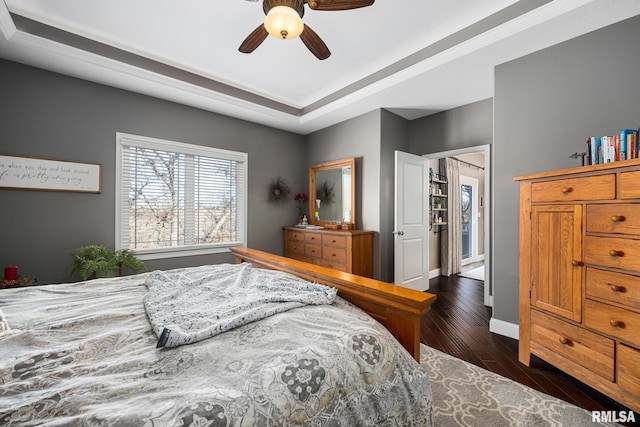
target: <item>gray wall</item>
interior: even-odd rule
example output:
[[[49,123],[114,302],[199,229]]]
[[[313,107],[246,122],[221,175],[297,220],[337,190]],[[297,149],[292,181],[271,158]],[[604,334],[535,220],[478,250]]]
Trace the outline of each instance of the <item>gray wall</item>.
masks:
[[[394,150],[408,151],[408,121],[386,110],[374,110],[374,111],[313,133],[307,136],[307,162],[309,166],[315,164],[348,157],[356,157],[357,181],[356,197],[357,213],[356,224],[357,228],[377,232],[374,236],[374,253],[373,274],[375,278],[393,283],[393,238],[394,202]]]
[[[612,134],[623,128],[640,126],[640,115],[638,105],[640,98],[640,56],[637,51],[640,38],[640,16],[625,21],[499,66],[495,70],[495,139],[493,148],[494,216],[494,317],[509,322],[518,323],[518,185],[512,180],[515,175],[579,166],[581,160],[569,159],[569,155],[577,151],[585,151],[584,140],[587,136]]]
[[[421,155],[453,150],[489,144],[493,143],[493,99],[488,99],[411,121],[409,127],[409,149],[412,154]]]
[[[377,232],[374,236],[374,249],[373,274],[375,278],[381,278],[380,251],[380,166],[380,141],[381,113],[379,109],[310,134],[306,136],[307,160],[307,167],[316,164],[351,157],[356,157],[356,228]]]
[[[114,245],[115,237],[115,133],[121,132],[246,152],[249,156],[248,245],[275,253],[283,253],[282,226],[294,223],[298,214],[293,201],[286,206],[275,206],[266,202],[266,184],[278,172],[288,179],[296,191],[307,190],[307,168],[301,159],[305,158],[304,137],[197,109],[45,71],[0,59],[0,127],[2,134],[0,141],[0,154],[28,156],[83,162],[100,163],[102,167],[102,194],[96,194],[17,190],[0,188],[0,230],[3,241],[0,247],[0,266],[18,265],[20,274],[36,277],[40,283],[67,281],[71,258],[68,252],[74,248],[89,244]],[[148,261],[148,269],[165,268],[232,261],[229,254]]]
[[[422,155],[492,144],[493,140],[493,99],[488,99],[411,121],[409,127],[409,142],[410,152],[417,155]],[[440,245],[439,241],[441,234],[432,232],[430,242],[430,271],[440,267]],[[437,171],[439,168],[437,160],[431,160],[430,167]],[[490,232],[484,229],[483,218],[479,221],[483,227],[483,232]],[[481,254],[485,252],[483,245]]]
[[[491,145],[493,141],[493,98],[484,100],[411,121],[409,125],[409,147],[411,153],[419,155],[430,154],[484,145]],[[429,267],[431,271],[440,267],[440,233],[432,232],[429,244]],[[437,160],[432,160],[430,166],[437,171],[439,168]],[[480,253],[484,253],[485,249],[483,245]],[[480,219],[484,231],[484,221]]]
[[[389,282],[394,282],[394,235],[392,234],[394,227],[395,183],[395,150],[408,152],[409,121],[386,110],[381,110],[382,121],[381,125],[380,196],[380,243],[381,275],[380,279]]]

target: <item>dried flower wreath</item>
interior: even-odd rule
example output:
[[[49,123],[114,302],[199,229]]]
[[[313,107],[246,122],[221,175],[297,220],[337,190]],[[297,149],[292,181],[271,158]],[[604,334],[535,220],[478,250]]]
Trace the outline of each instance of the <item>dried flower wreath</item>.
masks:
[[[271,180],[271,181],[268,185],[268,201],[275,203],[282,203],[286,201],[291,198],[292,191],[287,181],[283,177],[278,176],[277,178]]]

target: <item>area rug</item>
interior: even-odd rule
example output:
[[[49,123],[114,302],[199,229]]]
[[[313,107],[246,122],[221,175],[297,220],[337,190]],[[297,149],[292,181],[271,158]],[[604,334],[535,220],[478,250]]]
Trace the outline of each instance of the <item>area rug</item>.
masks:
[[[483,265],[479,267],[468,271],[459,273],[458,275],[461,276],[478,280],[483,281],[484,281],[484,265]]]
[[[428,371],[432,386],[434,407],[434,425],[439,427],[448,426],[489,426],[493,427],[510,426],[545,426],[579,427],[600,425],[613,426],[618,424],[599,424],[592,422],[591,412],[578,407],[528,387],[422,344],[421,345],[421,364]]]

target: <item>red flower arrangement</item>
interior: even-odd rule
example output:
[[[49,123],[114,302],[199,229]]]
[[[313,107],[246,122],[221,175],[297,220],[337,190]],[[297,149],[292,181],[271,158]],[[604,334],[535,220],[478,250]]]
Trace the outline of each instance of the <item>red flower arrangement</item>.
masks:
[[[303,215],[305,202],[308,201],[308,195],[305,193],[297,193],[294,198],[298,206],[299,212],[300,210],[300,215]]]

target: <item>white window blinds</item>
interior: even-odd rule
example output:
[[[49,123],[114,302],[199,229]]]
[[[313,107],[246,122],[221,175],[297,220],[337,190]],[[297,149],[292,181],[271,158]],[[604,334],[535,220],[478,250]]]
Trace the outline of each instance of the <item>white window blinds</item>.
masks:
[[[247,154],[194,145],[117,133],[117,183],[116,220],[117,230],[116,247],[132,249],[141,255],[148,254],[150,258],[187,255],[186,251],[193,253],[216,252],[234,246],[246,244],[246,194]]]

